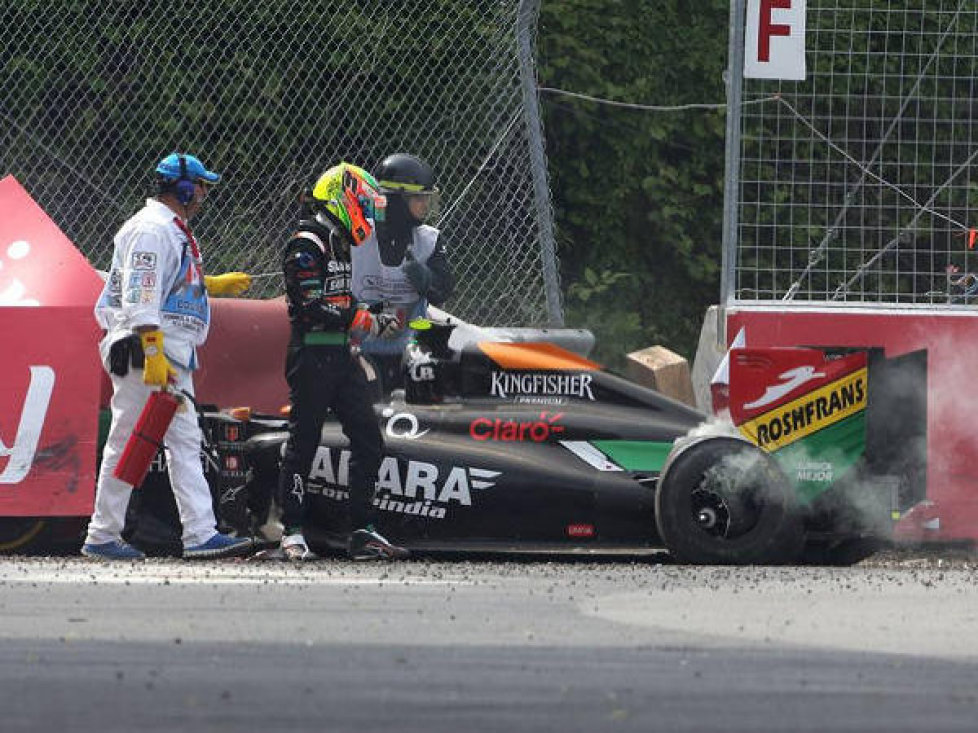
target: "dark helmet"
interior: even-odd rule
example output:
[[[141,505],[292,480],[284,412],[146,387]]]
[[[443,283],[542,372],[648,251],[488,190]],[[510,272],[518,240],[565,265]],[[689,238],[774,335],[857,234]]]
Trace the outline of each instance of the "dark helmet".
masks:
[[[385,158],[376,169],[375,176],[384,194],[428,194],[436,192],[434,173],[431,166],[416,156],[404,153],[396,153]]]

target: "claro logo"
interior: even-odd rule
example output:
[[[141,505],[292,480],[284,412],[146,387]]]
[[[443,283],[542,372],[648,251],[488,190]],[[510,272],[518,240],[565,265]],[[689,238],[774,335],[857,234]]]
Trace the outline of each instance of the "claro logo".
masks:
[[[564,432],[564,426],[559,424],[564,413],[555,413],[541,412],[537,420],[527,421],[502,420],[498,418],[492,419],[485,417],[476,418],[470,423],[469,434],[475,441],[486,441],[520,442],[522,441],[545,442],[554,434]]]
[[[2,433],[0,433],[0,459],[5,457],[9,460],[0,472],[0,484],[15,484],[21,482],[27,475],[32,465],[55,383],[55,375],[53,369],[47,366],[30,366],[31,380],[21,412],[16,433],[11,446],[7,446]],[[8,423],[0,415],[0,432]]]

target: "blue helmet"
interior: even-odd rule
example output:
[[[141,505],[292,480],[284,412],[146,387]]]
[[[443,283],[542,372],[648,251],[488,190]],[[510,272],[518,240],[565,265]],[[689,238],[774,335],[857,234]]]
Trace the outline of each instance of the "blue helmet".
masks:
[[[189,154],[182,154],[174,152],[163,158],[156,166],[155,173],[160,177],[168,181],[187,180],[196,182],[201,181],[208,184],[217,184],[221,178],[220,174],[208,170],[198,158]]]

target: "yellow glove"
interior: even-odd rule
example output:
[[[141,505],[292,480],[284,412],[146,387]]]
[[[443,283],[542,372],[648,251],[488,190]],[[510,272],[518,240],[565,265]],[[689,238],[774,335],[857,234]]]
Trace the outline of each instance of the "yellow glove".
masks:
[[[251,276],[243,272],[229,272],[220,275],[204,277],[206,290],[209,295],[216,296],[226,296],[224,295],[236,296],[240,295],[250,287],[251,283]]]
[[[165,386],[168,382],[175,381],[177,374],[166,358],[163,348],[163,333],[159,330],[139,332],[144,354],[144,363],[143,380],[146,385]]]

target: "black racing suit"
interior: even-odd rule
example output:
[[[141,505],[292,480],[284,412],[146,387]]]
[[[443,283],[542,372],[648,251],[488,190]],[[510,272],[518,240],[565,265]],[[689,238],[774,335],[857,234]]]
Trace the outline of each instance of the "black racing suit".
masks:
[[[287,245],[283,265],[291,331],[286,364],[286,377],[290,390],[289,435],[279,477],[279,494],[283,509],[283,523],[288,534],[300,531],[304,521],[306,484],[320,441],[321,431],[329,409],[335,413],[350,444],[349,492],[351,529],[364,528],[373,521],[373,494],[384,446],[362,367],[350,350],[349,329],[355,311],[350,288],[350,260],[348,246],[315,220],[303,220]]]

